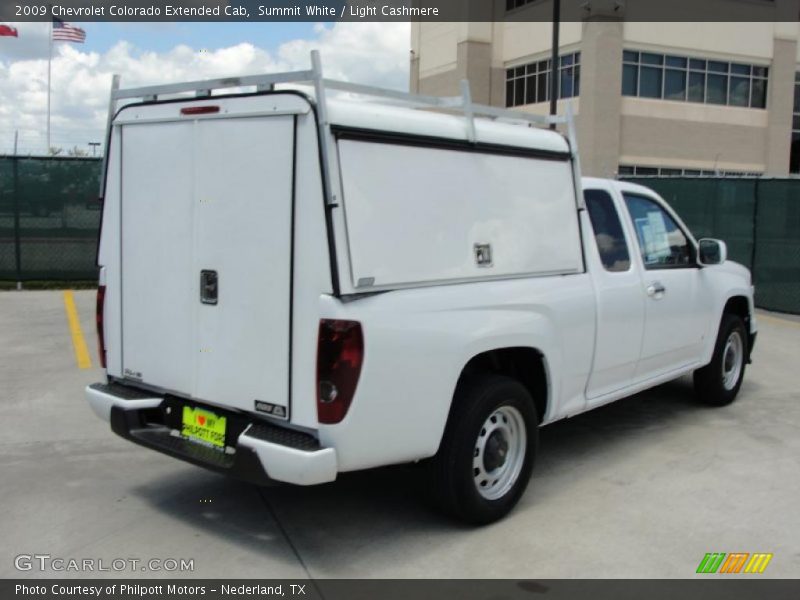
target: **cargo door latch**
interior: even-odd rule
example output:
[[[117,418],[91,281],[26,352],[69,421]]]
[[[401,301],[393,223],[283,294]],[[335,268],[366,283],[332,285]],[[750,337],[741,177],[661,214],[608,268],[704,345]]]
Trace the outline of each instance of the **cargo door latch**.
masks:
[[[218,275],[216,271],[212,270],[201,270],[200,279],[200,299],[203,304],[216,305],[218,301]]]
[[[474,254],[475,262],[478,267],[493,267],[491,243],[476,243],[474,246]]]

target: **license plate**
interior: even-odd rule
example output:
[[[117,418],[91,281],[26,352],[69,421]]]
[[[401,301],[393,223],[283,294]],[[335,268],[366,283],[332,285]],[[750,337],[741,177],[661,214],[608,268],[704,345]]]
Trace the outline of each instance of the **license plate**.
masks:
[[[187,438],[219,449],[224,450],[225,445],[226,423],[226,417],[220,416],[210,411],[203,409],[184,406],[182,414],[182,435]]]

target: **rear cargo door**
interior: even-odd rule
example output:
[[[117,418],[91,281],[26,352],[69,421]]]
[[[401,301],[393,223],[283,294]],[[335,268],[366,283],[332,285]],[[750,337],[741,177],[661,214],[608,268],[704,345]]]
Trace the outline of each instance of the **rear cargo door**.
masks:
[[[293,115],[261,117],[198,119],[133,123],[122,126],[121,240],[122,260],[122,362],[124,377],[201,401],[252,411],[256,401],[265,401],[288,410],[289,382],[294,125]]]

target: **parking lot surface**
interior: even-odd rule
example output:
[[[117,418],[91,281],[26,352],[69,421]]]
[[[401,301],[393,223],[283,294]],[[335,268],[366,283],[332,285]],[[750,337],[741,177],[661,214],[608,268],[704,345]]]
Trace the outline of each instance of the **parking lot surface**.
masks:
[[[529,490],[509,518],[485,528],[471,528],[454,523],[429,509],[413,464],[346,475],[326,486],[259,488],[231,480],[121,440],[92,413],[83,396],[84,385],[103,379],[94,348],[94,291],[74,291],[78,319],[91,356],[91,368],[79,368],[62,291],[0,292],[0,532],[0,577],[162,576],[271,578],[340,577],[501,578],[692,577],[706,552],[763,552],[775,555],[761,577],[800,577],[800,320],[759,312],[759,339],[738,400],[730,407],[715,410],[694,403],[689,377],[543,429],[538,461]],[[131,571],[97,573],[17,571],[13,559],[20,554],[44,554],[69,559],[194,559],[194,572]]]

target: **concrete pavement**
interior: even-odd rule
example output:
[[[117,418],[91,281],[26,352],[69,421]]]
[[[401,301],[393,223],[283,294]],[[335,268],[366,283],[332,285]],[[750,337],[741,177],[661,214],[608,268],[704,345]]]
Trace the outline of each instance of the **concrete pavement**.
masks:
[[[323,577],[507,577],[511,578],[612,577],[690,578],[706,552],[769,552],[775,555],[762,577],[797,577],[800,573],[800,396],[797,383],[800,360],[800,321],[762,313],[757,349],[736,404],[713,410],[694,403],[688,378],[543,429],[539,457],[532,484],[516,510],[500,523],[477,529],[454,524],[427,508],[414,465],[344,475],[336,483],[308,488],[286,486],[260,489],[222,477],[118,439],[87,407],[82,387],[103,377],[97,366],[94,337],[94,291],[74,292],[78,315],[91,352],[92,368],[78,370],[61,292],[0,292],[0,532],[0,577],[41,577],[42,573],[16,571],[15,555],[41,553],[66,558],[194,559],[193,573],[147,572],[141,576],[284,578]],[[79,573],[49,572],[45,576],[86,576]],[[125,570],[108,576],[138,576]]]

